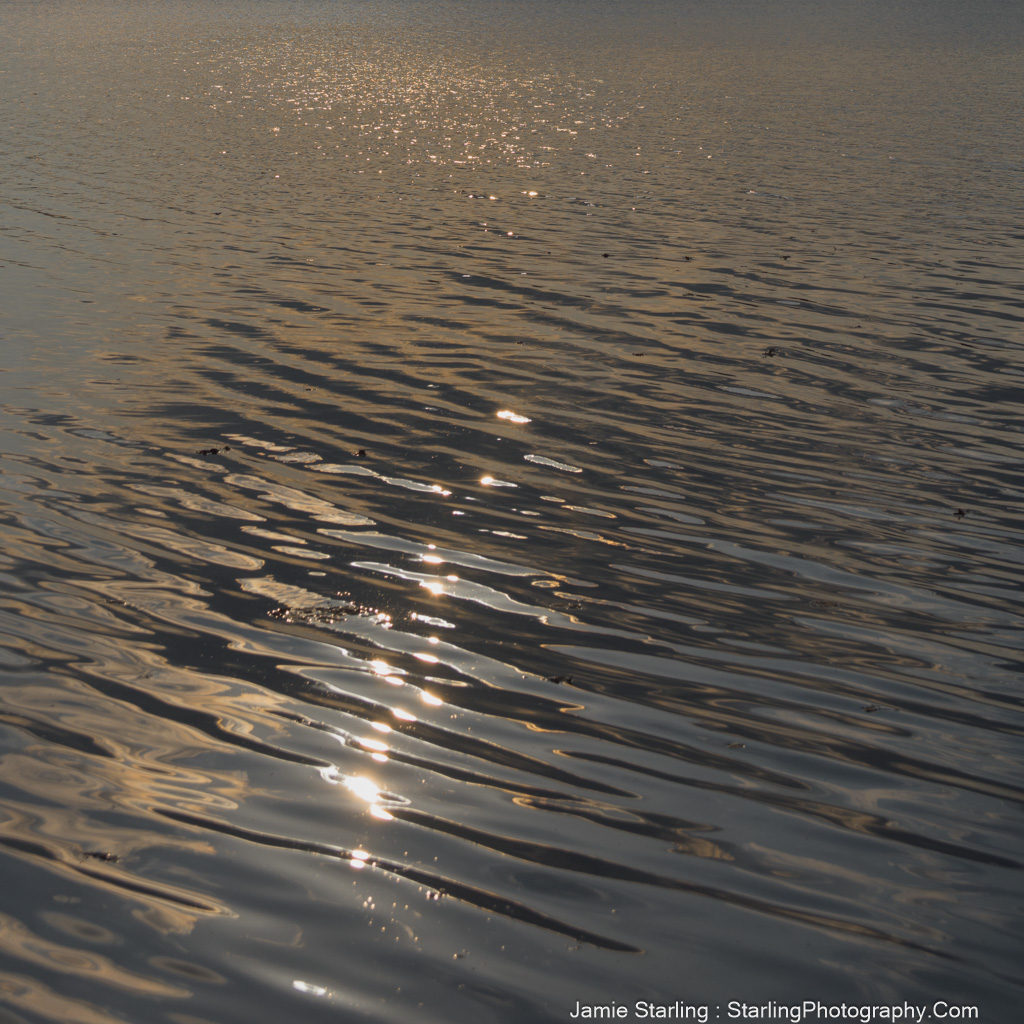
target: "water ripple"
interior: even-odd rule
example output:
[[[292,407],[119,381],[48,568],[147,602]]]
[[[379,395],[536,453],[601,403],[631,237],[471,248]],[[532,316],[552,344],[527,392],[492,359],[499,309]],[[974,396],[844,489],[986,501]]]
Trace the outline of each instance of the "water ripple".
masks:
[[[609,4],[488,9],[475,3],[321,4],[156,7],[103,0],[86,14],[57,1],[6,12],[11,152],[3,249],[5,361],[0,380],[0,850],[12,895],[0,920],[0,1000],[16,1018],[102,1024],[123,1019],[563,1020],[578,1000],[931,1002],[946,997],[1001,1020],[1019,1005],[1022,557],[1019,397],[1019,146],[1001,114],[1019,96],[1020,70],[1008,48],[1017,15],[982,4],[1004,33],[954,4],[911,32],[901,3],[870,24],[851,6],[826,25],[798,0],[764,11],[653,3],[643,23]]]

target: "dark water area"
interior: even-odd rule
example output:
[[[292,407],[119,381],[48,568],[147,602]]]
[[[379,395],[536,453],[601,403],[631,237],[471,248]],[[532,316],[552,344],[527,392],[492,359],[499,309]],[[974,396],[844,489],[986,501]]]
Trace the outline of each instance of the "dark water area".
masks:
[[[1017,3],[508,2],[0,2],[0,681],[0,1023],[567,1022],[580,1005],[651,1002],[692,1019],[839,1019],[827,1008],[921,1007],[922,1018],[1016,1022],[1022,1002],[1024,534],[1024,175],[1024,9]],[[801,1018],[788,1010],[807,999],[827,1006]]]

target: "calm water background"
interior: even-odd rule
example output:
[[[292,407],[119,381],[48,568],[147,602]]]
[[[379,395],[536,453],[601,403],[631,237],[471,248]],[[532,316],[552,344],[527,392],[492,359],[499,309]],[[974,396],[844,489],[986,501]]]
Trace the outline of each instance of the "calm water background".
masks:
[[[1016,2],[460,1],[4,2],[0,6],[2,327],[0,530],[0,1018],[5,1022],[563,1021],[579,1000],[710,1002],[763,1000],[977,1005],[983,1022],[1017,1021],[1022,998],[1022,385],[1024,7]]]

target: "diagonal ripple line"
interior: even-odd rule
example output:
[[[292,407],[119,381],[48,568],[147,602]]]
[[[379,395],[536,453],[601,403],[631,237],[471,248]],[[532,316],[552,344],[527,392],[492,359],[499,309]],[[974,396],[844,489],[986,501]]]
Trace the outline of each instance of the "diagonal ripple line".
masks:
[[[362,862],[394,876],[426,885],[440,893],[475,907],[548,930],[609,951],[641,954],[641,949],[608,937],[574,927],[522,904],[444,876],[386,859],[372,856]],[[179,823],[268,847],[295,850],[347,862],[355,861],[354,852],[338,847],[253,831],[215,819],[160,807],[155,813]]]

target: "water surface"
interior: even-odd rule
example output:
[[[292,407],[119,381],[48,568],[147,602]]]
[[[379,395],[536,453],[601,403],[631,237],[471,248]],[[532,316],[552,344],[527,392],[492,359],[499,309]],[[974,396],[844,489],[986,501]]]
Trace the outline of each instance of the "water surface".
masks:
[[[400,2],[53,2],[0,5],[4,156],[0,406],[0,858],[0,994],[5,1022],[561,1021],[581,1002],[682,1001],[726,1014],[729,1001],[978,1006],[980,1021],[1011,1021],[1020,1002],[1022,527],[1022,11],[1010,3],[806,3]]]

